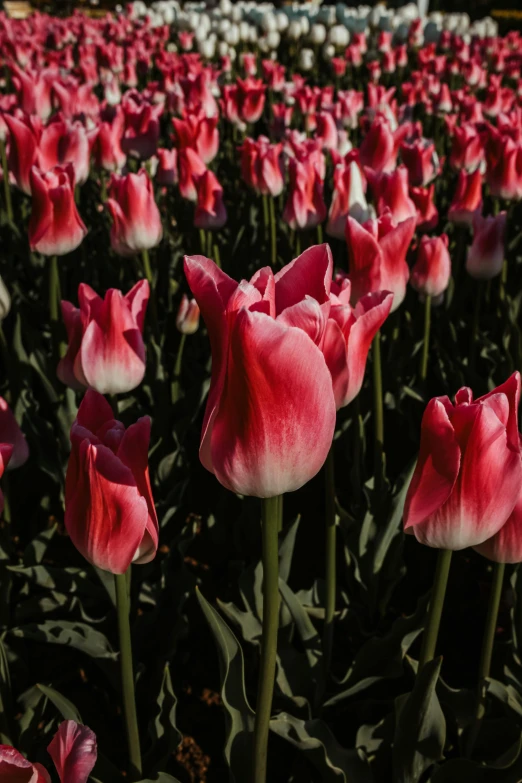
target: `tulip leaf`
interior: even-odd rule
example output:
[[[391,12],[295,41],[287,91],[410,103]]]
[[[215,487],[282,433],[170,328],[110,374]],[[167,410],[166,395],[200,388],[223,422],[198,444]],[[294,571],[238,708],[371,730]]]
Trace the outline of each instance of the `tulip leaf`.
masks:
[[[57,525],[55,524],[49,528],[39,533],[30,543],[26,548],[23,556],[24,566],[28,567],[41,564],[42,560],[57,529]]]
[[[159,772],[155,777],[151,778],[143,779],[137,783],[181,783],[178,779],[164,772]]]
[[[112,649],[108,640],[101,632],[95,630],[85,623],[61,620],[60,622],[49,620],[41,623],[33,623],[11,629],[9,633],[15,637],[24,639],[29,641],[42,642],[69,646],[94,658],[117,660],[118,656]]]
[[[446,722],[437,695],[436,690],[442,659],[438,658],[427,663],[417,675],[413,690],[410,694],[399,697],[396,701],[396,725],[393,752],[393,783],[417,783],[423,774],[434,762],[438,762],[443,756],[446,734]]]
[[[147,756],[147,768],[151,767],[155,769],[165,765],[169,757],[181,742],[182,736],[176,726],[176,714],[177,700],[173,690],[169,667],[167,663],[164,670],[160,691],[156,701],[157,711],[154,717],[149,724],[149,734],[152,740],[152,746]]]
[[[371,779],[369,767],[364,752],[358,749],[345,749],[337,741],[324,721],[319,719],[304,721],[284,712],[270,721],[270,729],[279,736],[303,752],[320,774],[320,778],[323,783],[351,783],[355,781],[359,783],[370,783]]]
[[[254,721],[254,714],[248,703],[245,691],[244,676],[244,661],[242,649],[236,637],[218,613],[206,600],[197,589],[197,598],[214,637],[218,648],[221,686],[221,697],[227,714],[226,729],[226,741],[224,751],[229,767],[231,780],[240,783],[249,779],[250,772],[250,755],[251,737]]]
[[[10,721],[13,714],[12,704],[11,681],[9,665],[7,654],[4,643],[0,636],[0,744],[12,744]]]
[[[40,684],[37,684],[37,688],[51,701],[61,714],[64,720],[73,720],[79,723],[83,722],[80,714],[76,707],[65,697],[57,691],[51,687]]]

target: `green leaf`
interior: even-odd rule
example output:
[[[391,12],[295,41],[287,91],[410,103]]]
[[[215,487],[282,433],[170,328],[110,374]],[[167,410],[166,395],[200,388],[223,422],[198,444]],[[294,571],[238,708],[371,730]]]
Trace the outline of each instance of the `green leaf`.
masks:
[[[446,736],[446,722],[436,692],[436,687],[442,661],[440,657],[427,663],[417,675],[412,693],[396,699],[396,726],[393,753],[393,783],[417,783],[425,771],[434,763],[442,759]]]
[[[244,676],[244,661],[242,649],[236,637],[215,609],[208,603],[199,590],[196,590],[197,598],[217,644],[219,656],[221,696],[226,712],[226,740],[224,753],[230,769],[231,780],[241,783],[249,779],[251,759],[250,749],[254,720],[254,714],[248,703],[245,691]]]
[[[177,700],[173,688],[168,663],[165,667],[159,694],[156,701],[157,711],[149,726],[149,732],[152,742],[152,746],[147,756],[147,769],[160,767],[165,765],[169,757],[181,742],[182,736],[176,726],[176,714]]]
[[[37,684],[36,687],[51,701],[61,714],[64,720],[73,720],[79,723],[83,722],[79,712],[72,702],[50,686],[46,686],[41,684]]]
[[[94,658],[101,658],[117,660],[118,654],[112,650],[109,642],[105,636],[84,623],[60,620],[60,622],[49,620],[38,624],[30,624],[12,629],[9,632],[12,636],[30,641],[43,642],[64,645],[74,648]]]
[[[39,533],[30,543],[25,549],[23,557],[24,564],[26,567],[40,564],[57,529],[56,523],[49,528]]]
[[[270,729],[279,736],[303,752],[308,759],[319,772],[322,783],[370,783],[371,779],[370,770],[363,751],[356,749],[345,749],[338,743],[325,722],[319,719],[303,721],[287,713],[281,713],[277,718],[273,718],[270,722]]]
[[[10,719],[13,714],[12,703],[11,682],[9,666],[6,650],[2,639],[0,637],[0,743],[10,745],[12,744],[11,736]]]

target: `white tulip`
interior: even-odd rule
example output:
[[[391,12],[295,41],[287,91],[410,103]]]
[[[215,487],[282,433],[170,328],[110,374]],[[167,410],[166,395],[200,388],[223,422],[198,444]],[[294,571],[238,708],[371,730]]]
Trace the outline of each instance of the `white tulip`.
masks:
[[[217,52],[220,57],[223,57],[227,55],[229,50],[229,47],[226,41],[219,41],[217,45]]]
[[[309,36],[309,40],[315,45],[321,45],[325,42],[326,38],[326,28],[321,24],[314,24],[311,28]]]
[[[348,46],[350,38],[349,30],[343,25],[334,25],[329,31],[328,36],[328,40],[331,44],[337,48],[344,48]]]
[[[233,6],[231,0],[220,0],[219,7],[221,11],[224,16],[228,16],[231,14]]]
[[[277,27],[278,32],[284,32],[288,28],[289,24],[289,20],[287,15],[283,12],[276,12],[275,16]]]
[[[299,53],[299,59],[298,64],[300,69],[304,71],[309,71],[313,69],[314,63],[314,54],[313,50],[307,48],[303,48]]]
[[[277,31],[277,21],[275,15],[270,12],[269,13],[263,14],[261,18],[261,26],[265,33],[269,33],[272,32]]]
[[[278,31],[272,31],[267,34],[266,38],[269,49],[275,50],[279,48],[280,43],[281,39],[280,35]]]
[[[303,33],[300,21],[296,20],[292,20],[289,25],[287,30],[287,34],[290,39],[296,41],[302,37]]]
[[[240,35],[238,26],[234,24],[226,31],[223,37],[229,46],[238,46],[240,39]]]

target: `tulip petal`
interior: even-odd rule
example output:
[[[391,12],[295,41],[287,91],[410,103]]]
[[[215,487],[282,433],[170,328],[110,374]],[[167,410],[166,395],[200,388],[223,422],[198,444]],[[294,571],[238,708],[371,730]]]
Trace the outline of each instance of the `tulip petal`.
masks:
[[[284,267],[275,275],[276,293],[276,312],[280,314],[285,309],[301,301],[307,296],[314,298],[319,304],[328,303],[333,270],[333,261],[330,247],[326,244],[310,247],[298,257]]]
[[[29,449],[27,441],[11,409],[5,399],[0,396],[0,443],[9,444],[13,447],[9,465],[10,470],[20,467],[26,462],[29,456]]]
[[[422,523],[438,510],[449,498],[458,476],[461,456],[460,449],[449,417],[447,408],[451,403],[440,398],[434,398],[428,403],[422,419],[420,449],[417,464],[406,497],[404,512],[404,530]]]
[[[130,306],[132,314],[141,332],[143,333],[146,310],[150,295],[150,287],[148,282],[145,278],[136,283],[133,287],[126,295],[125,298]]]
[[[86,392],[79,407],[76,420],[77,424],[95,434],[99,430],[108,422],[114,420],[114,414],[110,405],[104,397],[99,393],[89,388]]]
[[[5,745],[0,745],[0,780],[11,783],[51,783],[51,778],[45,769],[39,764],[34,765],[25,758],[21,753],[11,746]]]
[[[286,308],[277,318],[278,322],[286,326],[299,328],[306,333],[315,344],[321,347],[323,342],[325,329],[327,320],[327,315],[316,300],[308,296],[304,300]]]
[[[323,347],[324,356],[332,377],[334,395],[337,410],[343,407],[347,392],[349,379],[346,344],[339,324],[330,317],[327,322]]]
[[[77,723],[73,720],[67,720],[61,723],[53,739],[48,747],[48,751],[53,761],[59,776],[61,783],[86,783],[97,758],[97,748],[96,737],[93,731],[86,726]]]
[[[482,402],[486,400],[491,400],[492,397],[498,394],[506,395],[509,405],[509,414],[507,422],[508,440],[512,447],[516,450],[519,448],[518,418],[517,414],[520,401],[521,391],[521,378],[520,374],[517,370],[502,384],[487,394],[477,400],[477,402]]]
[[[226,379],[212,431],[211,443],[214,472],[221,483],[235,492],[262,497],[270,497],[299,488],[318,472],[325,460],[330,447],[335,425],[335,405],[330,374],[321,352],[300,329],[285,326],[263,314],[241,310],[232,329]]]

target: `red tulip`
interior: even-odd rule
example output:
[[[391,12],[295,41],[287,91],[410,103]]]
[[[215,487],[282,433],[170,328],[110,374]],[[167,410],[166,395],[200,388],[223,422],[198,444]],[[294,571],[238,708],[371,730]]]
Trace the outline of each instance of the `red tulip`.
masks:
[[[397,135],[392,132],[389,122],[382,116],[378,115],[373,121],[360,146],[360,161],[361,165],[372,169],[377,173],[385,172],[388,173],[395,169],[398,150]]]
[[[419,231],[431,231],[437,226],[439,219],[439,214],[433,199],[435,191],[435,186],[433,182],[428,188],[410,188],[409,195],[417,210],[417,227]]]
[[[276,197],[283,191],[284,183],[282,165],[282,144],[270,144],[269,139],[263,135],[256,140],[246,137],[241,149],[241,169],[243,178],[248,185],[260,194]]]
[[[0,444],[8,445],[13,448],[9,460],[9,470],[21,467],[27,460],[29,456],[29,448],[26,440],[17,422],[15,417],[8,404],[3,397],[0,397]]]
[[[198,330],[199,324],[200,312],[199,307],[195,299],[189,299],[186,294],[184,294],[180,303],[176,319],[176,327],[181,333],[186,335],[193,334]]]
[[[409,195],[408,186],[408,170],[403,166],[399,166],[396,170],[390,173],[377,174],[370,169],[365,170],[376,204],[378,214],[382,214],[386,208],[390,211],[394,220],[399,223],[414,216],[417,221],[417,209]]]
[[[13,781],[13,783],[51,783],[51,779],[48,773],[41,764],[33,764],[26,759],[21,753],[12,747],[7,745],[0,745],[0,780],[9,781]]]
[[[194,224],[196,228],[213,230],[221,228],[226,222],[227,218],[226,208],[223,202],[223,189],[214,173],[208,169],[196,180],[197,198],[197,202],[194,217]]]
[[[331,377],[321,349],[330,307],[329,296],[333,262],[329,248],[325,245],[310,248],[275,275],[269,267],[256,273],[250,282],[237,283],[226,275],[209,259],[199,256],[185,258],[185,271],[191,289],[199,305],[210,335],[212,351],[212,378],[203,427],[200,455],[202,463],[226,487],[240,494],[271,497],[299,488],[318,472],[325,460],[330,447],[335,425],[335,405]]]
[[[433,398],[428,404],[422,420],[420,449],[417,465],[407,494],[404,512],[405,530],[413,532],[419,542],[433,547],[454,550],[480,545],[499,531],[510,516],[520,495],[522,472],[517,416],[520,393],[520,375],[516,372],[502,385],[474,402],[471,388],[461,388],[455,398],[455,405],[446,397]]]
[[[464,225],[472,225],[474,219],[476,215],[480,215],[482,210],[482,175],[479,169],[469,174],[463,169],[459,172],[459,176],[454,196],[448,211],[448,220],[457,224]]]
[[[68,336],[69,343],[67,353],[58,364],[57,375],[62,382],[76,389],[90,387],[103,394],[117,394],[131,391],[142,382],[146,368],[145,361],[146,352],[142,336],[146,309],[150,293],[148,281],[142,279],[124,297],[118,289],[109,289],[103,300],[85,283],[80,284],[78,294],[80,308],[75,308],[70,302],[62,301],[62,313]]]
[[[28,228],[30,248],[48,256],[64,255],[76,249],[81,243],[87,232],[86,228],[78,213],[74,199],[74,171],[71,163],[64,167],[56,167],[43,175],[36,167],[31,168],[30,181],[32,196],[32,210]]]
[[[124,152],[128,155],[133,155],[144,161],[155,154],[159,138],[159,118],[163,111],[163,104],[153,105],[147,102],[135,91],[130,91],[121,103],[125,116],[125,131],[121,145]]]
[[[125,165],[127,157],[121,146],[125,123],[125,116],[122,108],[119,105],[114,111],[113,119],[104,121],[98,126],[98,132],[93,147],[93,153],[96,166],[110,172],[121,171]]]
[[[159,244],[162,238],[163,232],[160,214],[154,198],[153,187],[146,171],[142,169],[136,174],[128,174],[124,176],[113,174],[111,180],[107,204],[113,220],[111,232],[111,245],[115,252],[121,255],[128,255],[152,248]]]
[[[61,723],[53,739],[48,747],[48,751],[54,763],[61,783],[86,783],[97,759],[97,745],[95,733],[86,726],[77,723],[73,720],[68,720]]]
[[[330,299],[331,303],[330,315],[327,323],[325,340],[323,350],[327,364],[332,375],[333,387],[337,409],[348,405],[360,392],[364,378],[367,356],[373,339],[389,314],[393,303],[393,294],[385,291],[368,294],[361,298],[355,307],[350,307],[351,285],[347,277],[340,277],[332,282]]]
[[[100,393],[88,389],[83,399],[71,431],[71,452],[67,469],[65,491],[65,526],[74,545],[91,564],[115,574],[125,573],[132,563],[146,563],[154,558],[158,544],[158,523],[151,492],[148,468],[148,452],[150,436],[150,418],[145,416],[126,429],[122,423],[115,420],[110,406]]]
[[[370,218],[370,211],[365,197],[363,179],[359,165],[354,159],[350,162],[338,164],[334,170],[334,189],[326,229],[326,233],[342,240],[345,235],[346,218],[349,215],[362,224]]]
[[[330,112],[324,111],[316,113],[313,117],[315,124],[313,131],[314,138],[318,141],[323,149],[337,149],[338,145],[338,133],[334,117]]]
[[[86,181],[89,175],[89,164],[91,147],[95,136],[87,133],[83,125],[79,122],[68,122],[57,114],[42,132],[39,145],[38,156],[38,165],[42,172],[46,172],[58,166],[72,165],[74,170],[76,184],[81,185]]]
[[[505,236],[507,215],[504,211],[495,216],[484,217],[477,213],[473,220],[473,240],[468,252],[466,262],[466,270],[473,277],[477,279],[488,280],[498,275],[502,270],[505,252]]]
[[[257,72],[257,59],[255,53],[243,52],[240,57],[243,68],[247,76],[254,76]]]
[[[400,150],[402,161],[409,173],[409,180],[412,186],[419,186],[424,187],[430,183],[439,172],[440,167],[438,158],[435,148],[435,144],[427,139],[421,138],[410,142],[404,141],[401,145]]]
[[[453,134],[452,148],[449,160],[451,165],[456,169],[464,169],[469,173],[471,173],[483,165],[485,157],[484,148],[481,136],[472,124],[468,123],[461,126],[455,127]]]
[[[439,237],[435,236],[430,237],[424,236],[420,239],[416,262],[411,271],[410,281],[413,288],[424,296],[438,297],[445,291],[448,286],[451,273],[451,261],[448,250],[448,237],[445,233]]]
[[[241,120],[245,123],[254,123],[258,121],[262,114],[264,108],[266,87],[261,80],[257,80],[249,77],[244,80],[237,78],[237,88],[238,113]]]
[[[285,66],[278,63],[272,60],[265,59],[261,62],[264,79],[270,89],[276,92],[282,91],[285,83],[285,73],[286,69]]]
[[[508,136],[496,136],[491,137],[487,157],[487,164],[486,177],[492,196],[508,200],[515,199],[522,199],[522,143],[514,140]],[[494,152],[492,149],[494,144]]]
[[[51,91],[57,74],[50,69],[45,69],[32,71],[20,68],[16,64],[11,64],[12,78],[17,94],[18,104],[22,111],[28,115],[37,115],[41,120],[46,121],[52,113]]]
[[[324,221],[327,212],[323,194],[323,181],[311,155],[306,161],[301,162],[292,157],[289,162],[289,170],[290,184],[288,198],[284,208],[282,218],[293,230],[300,230],[313,228]]]
[[[389,211],[377,220],[369,220],[362,226],[349,216],[346,225],[346,239],[348,247],[350,278],[352,286],[352,301],[356,302],[366,294],[382,291],[391,291],[394,295],[392,313],[399,307],[405,296],[409,272],[406,260],[406,254],[415,230],[416,219],[412,217],[396,225]]]
[[[184,198],[191,201],[197,201],[197,194],[196,181],[206,172],[206,166],[196,152],[192,148],[180,149],[178,154],[179,174],[179,187],[180,195]]]
[[[0,443],[0,478],[2,477],[10,462],[13,451],[13,445],[8,443]],[[4,506],[4,498],[3,494],[0,489],[0,513],[2,513]],[[0,773],[1,771],[1,758],[0,760]],[[1,780],[1,774],[0,777]]]
[[[218,151],[219,145],[219,136],[217,127],[218,117],[207,117],[203,114],[195,115],[186,114],[184,119],[173,118],[172,122],[174,126],[176,137],[176,142],[178,149],[183,149],[189,147],[195,150],[203,162],[206,164],[210,163],[215,157]]]
[[[178,168],[177,164],[178,156],[178,151],[175,149],[170,150],[161,148],[157,150],[158,165],[155,175],[155,179],[158,184],[169,186],[177,183],[178,179]]]
[[[38,120],[29,117],[21,119],[4,113],[3,117],[9,132],[9,144],[8,167],[18,187],[25,193],[31,195],[30,177],[31,169],[37,160],[39,139],[41,134],[41,125]]]

